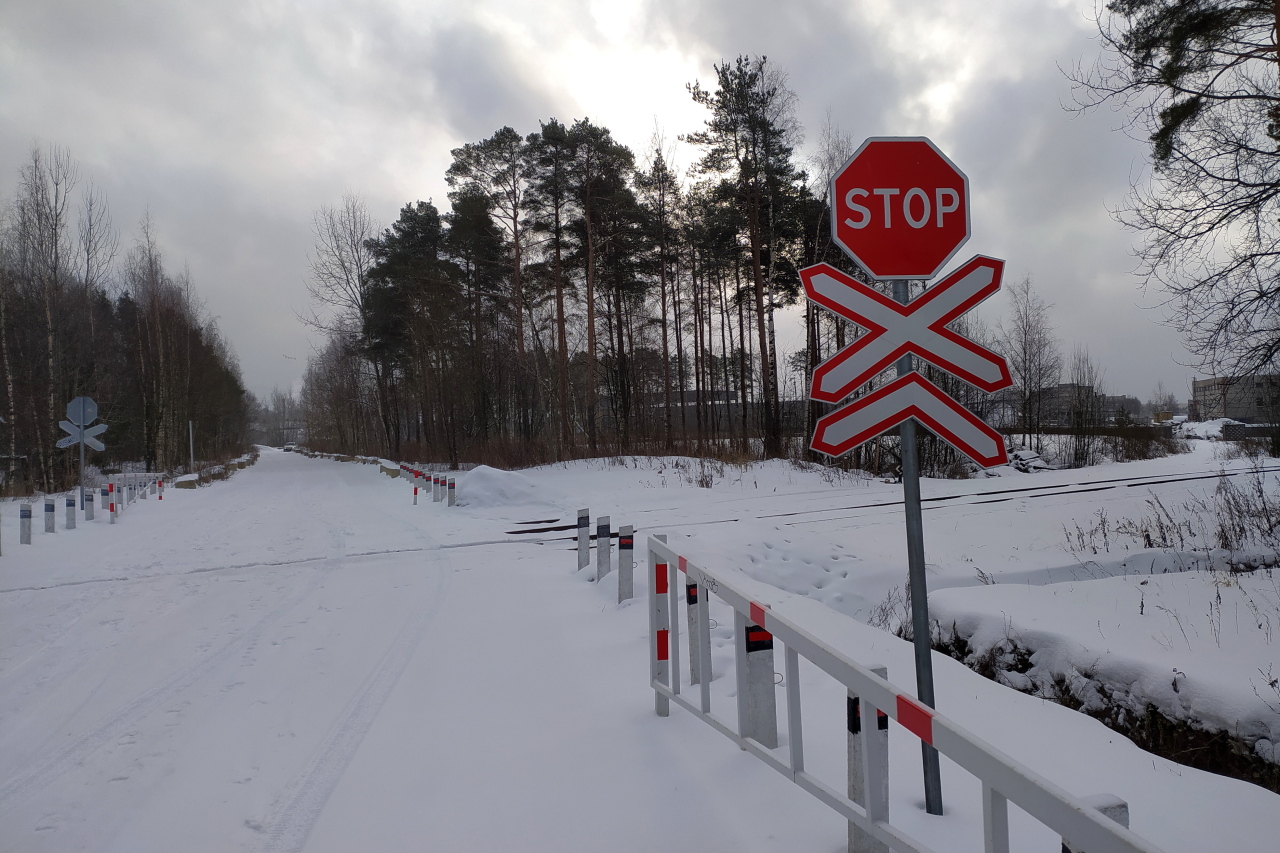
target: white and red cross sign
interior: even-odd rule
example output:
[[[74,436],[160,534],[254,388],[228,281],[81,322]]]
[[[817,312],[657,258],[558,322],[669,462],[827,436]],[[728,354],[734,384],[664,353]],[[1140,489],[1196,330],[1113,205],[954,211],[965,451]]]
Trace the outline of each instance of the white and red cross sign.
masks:
[[[799,271],[809,299],[857,324],[866,332],[815,369],[810,395],[815,401],[840,402],[907,355],[915,356],[989,393],[1013,384],[1005,359],[952,330],[947,326],[998,290],[1004,265],[1001,261],[977,255],[912,301],[903,305],[825,263]],[[866,141],[847,165],[832,179],[833,239],[876,279],[932,278],[969,237],[967,178],[926,139],[873,138]],[[836,457],[913,417],[984,468],[1008,462],[1002,436],[914,370],[818,420],[812,448]]]

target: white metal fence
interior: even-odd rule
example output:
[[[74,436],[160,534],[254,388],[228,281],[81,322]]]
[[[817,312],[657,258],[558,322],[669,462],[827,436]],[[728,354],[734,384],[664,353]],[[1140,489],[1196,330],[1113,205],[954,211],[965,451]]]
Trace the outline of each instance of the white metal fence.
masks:
[[[893,824],[888,813],[887,758],[880,748],[860,749],[860,791],[870,793],[861,805],[805,771],[798,657],[803,657],[842,684],[861,704],[861,719],[871,720],[883,713],[976,777],[981,783],[985,852],[1010,853],[1007,803],[1012,802],[1064,838],[1064,848],[1089,853],[1158,853],[1160,849],[1102,813],[1097,802],[1091,804],[1077,798],[918,701],[872,671],[741,592],[722,574],[693,564],[655,536],[648,537],[651,684],[655,692],[655,711],[666,717],[671,701],[680,705],[844,816],[871,843],[906,853],[932,853],[931,848]],[[784,679],[788,724],[788,741],[785,758],[761,737],[760,708],[753,706],[747,650],[748,634],[768,635],[784,644]],[[711,625],[707,611],[709,592],[731,606],[735,614],[737,726],[711,712]],[[696,687],[697,697],[692,702],[681,692],[679,606],[682,597],[690,601],[694,668],[689,690]],[[696,585],[696,592],[681,596],[687,584]],[[770,703],[773,689],[771,664],[768,673]]]

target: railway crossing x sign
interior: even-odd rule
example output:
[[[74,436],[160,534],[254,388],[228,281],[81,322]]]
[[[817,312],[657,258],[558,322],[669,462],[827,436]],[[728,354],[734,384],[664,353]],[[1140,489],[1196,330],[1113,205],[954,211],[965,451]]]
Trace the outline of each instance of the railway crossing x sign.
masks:
[[[836,404],[906,357],[914,356],[988,393],[1013,385],[1005,359],[947,327],[999,289],[1004,261],[977,255],[913,300],[899,302],[827,264],[818,264],[799,271],[809,299],[865,329],[860,336],[814,370],[810,398]],[[879,279],[930,278],[968,238],[968,180],[928,139],[875,138],[867,140],[832,180],[833,239],[872,276]],[[984,468],[1007,463],[1007,452],[998,433],[909,366],[900,370],[898,379],[819,419],[811,447],[836,457],[913,417]]]
[[[989,393],[1013,384],[1005,359],[946,327],[999,289],[1004,262],[979,255],[904,306],[825,263],[809,267],[800,272],[808,298],[864,328],[866,332],[815,369],[810,397],[825,402],[838,402],[896,363],[903,355],[913,355]],[[913,417],[984,468],[1008,463],[1002,436],[918,373],[913,372],[818,420],[812,448],[836,457]]]

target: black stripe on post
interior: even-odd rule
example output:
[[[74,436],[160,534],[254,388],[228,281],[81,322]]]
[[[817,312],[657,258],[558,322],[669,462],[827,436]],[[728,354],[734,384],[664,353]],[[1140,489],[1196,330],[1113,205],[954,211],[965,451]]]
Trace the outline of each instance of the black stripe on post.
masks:
[[[773,649],[773,635],[761,627],[748,622],[746,629],[746,651],[749,653]]]
[[[688,583],[686,586],[686,600],[688,605],[692,606],[698,604],[698,585],[695,583]]]
[[[633,550],[633,537],[627,536],[629,537],[619,537],[619,550]]]
[[[860,734],[861,730],[860,711],[860,702],[858,697],[847,697],[847,729],[849,733],[855,735]]]
[[[887,731],[889,727],[889,718],[885,712],[877,710],[877,728],[882,731]]]

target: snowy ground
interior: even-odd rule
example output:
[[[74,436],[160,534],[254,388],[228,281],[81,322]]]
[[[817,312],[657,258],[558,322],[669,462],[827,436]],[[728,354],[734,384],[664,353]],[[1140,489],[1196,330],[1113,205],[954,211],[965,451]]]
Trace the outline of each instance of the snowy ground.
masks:
[[[739,470],[678,460],[591,461],[496,477],[482,470],[460,477],[461,507],[411,503],[411,485],[379,474],[377,466],[315,460],[265,449],[258,464],[214,485],[135,503],[115,527],[101,520],[18,547],[13,504],[0,520],[0,850],[222,851],[479,850],[841,850],[846,828],[832,812],[677,707],[668,720],[655,717],[647,682],[645,607],[612,604],[611,586],[574,573],[571,533],[523,534],[530,522],[571,524],[580,505],[639,529],[637,558],[646,533],[666,532],[675,548],[708,565],[735,567],[778,588],[775,604],[830,621],[835,610],[864,621],[904,579],[900,487],[773,463]],[[1007,689],[935,654],[939,704],[946,714],[1078,795],[1110,791],[1130,801],[1133,828],[1168,851],[1272,851],[1280,831],[1280,796],[1154,758],[1085,716]],[[1124,574],[1126,553],[1085,560],[1067,548],[1062,525],[1083,524],[1101,507],[1113,517],[1140,514],[1151,489],[1169,501],[1213,487],[1213,479],[1161,483],[1188,472],[1211,474],[1223,465],[1204,442],[1192,455],[1077,472],[1048,472],[978,481],[927,481],[925,523],[931,589],[1014,589]],[[944,761],[945,818],[922,812],[917,742],[899,729],[892,736],[892,819],[940,850],[981,850],[979,789],[965,774]],[[813,770],[836,783],[843,778],[843,699],[836,686],[805,670],[806,752]],[[888,666],[892,681],[913,684],[910,645],[852,619],[840,620],[851,655]],[[1015,849],[1055,850],[1053,837],[1015,814]],[[730,654],[728,630],[717,628],[715,665],[724,674]],[[717,702],[727,701],[731,678],[716,679]]]

